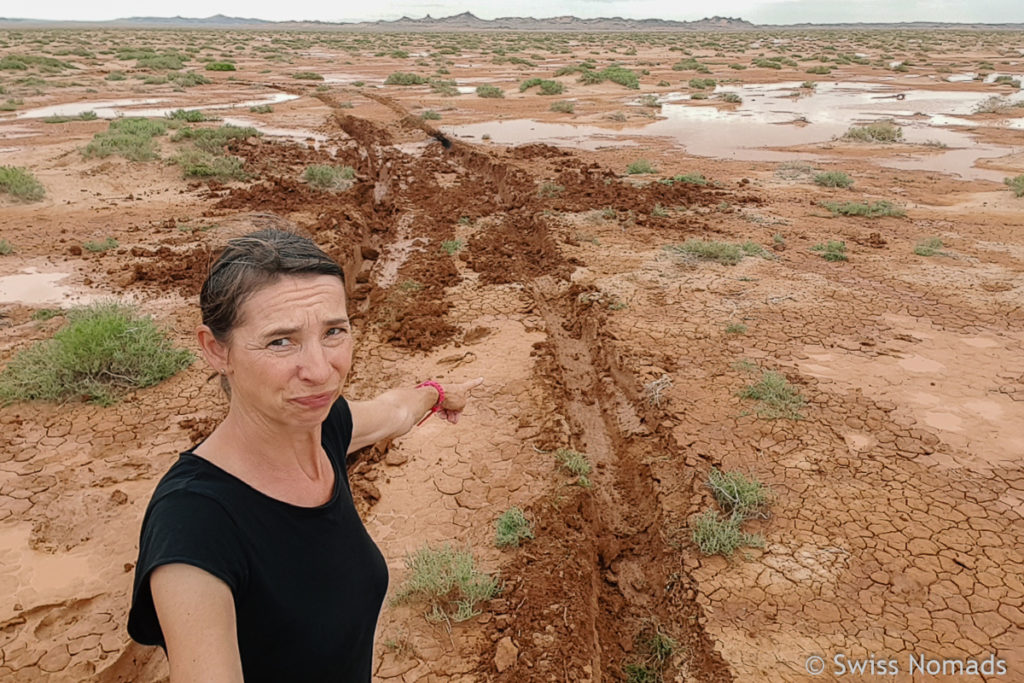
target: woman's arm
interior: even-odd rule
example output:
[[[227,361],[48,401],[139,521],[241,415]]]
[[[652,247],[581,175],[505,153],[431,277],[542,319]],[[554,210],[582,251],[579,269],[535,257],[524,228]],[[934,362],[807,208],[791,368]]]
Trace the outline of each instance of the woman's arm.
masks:
[[[191,565],[176,563],[158,566],[149,577],[154,606],[165,639],[172,683],[243,683],[243,674],[237,640],[236,618],[232,593],[228,585],[210,573]]]
[[[349,401],[353,424],[353,432],[348,451],[350,453],[369,445],[406,434],[437,403],[438,393],[432,386],[392,389],[369,401]],[[483,382],[483,377],[463,383],[443,385],[445,397],[438,415],[452,423],[457,423],[472,390]]]

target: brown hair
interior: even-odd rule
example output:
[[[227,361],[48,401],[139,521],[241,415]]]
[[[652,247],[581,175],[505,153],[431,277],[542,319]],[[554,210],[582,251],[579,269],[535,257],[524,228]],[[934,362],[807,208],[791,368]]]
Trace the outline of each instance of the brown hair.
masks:
[[[344,284],[343,269],[310,239],[297,233],[278,229],[264,229],[229,240],[225,248],[212,265],[200,291],[200,305],[203,323],[209,327],[215,338],[225,344],[229,341],[232,330],[241,323],[240,310],[245,300],[259,290],[287,275],[331,275],[339,277]],[[230,396],[230,391],[226,378],[221,376],[221,385]]]

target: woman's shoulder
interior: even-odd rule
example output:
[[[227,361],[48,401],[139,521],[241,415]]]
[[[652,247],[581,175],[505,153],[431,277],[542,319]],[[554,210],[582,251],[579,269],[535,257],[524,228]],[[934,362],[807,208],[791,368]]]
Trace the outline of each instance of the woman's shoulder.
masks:
[[[149,507],[154,507],[158,502],[170,499],[179,500],[183,498],[202,497],[222,505],[238,495],[242,491],[238,480],[203,458],[193,453],[190,449],[179,454],[179,458],[162,477],[154,490]]]

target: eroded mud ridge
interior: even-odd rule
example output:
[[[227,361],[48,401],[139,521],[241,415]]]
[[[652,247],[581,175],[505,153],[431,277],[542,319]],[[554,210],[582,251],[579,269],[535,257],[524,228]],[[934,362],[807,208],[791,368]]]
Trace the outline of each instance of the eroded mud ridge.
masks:
[[[907,657],[1003,659],[1011,672],[1024,673],[1024,585],[1020,584],[1024,449],[1024,314],[1020,306],[1020,216],[1006,213],[994,223],[974,213],[951,221],[946,207],[916,207],[909,217],[872,221],[824,218],[809,189],[765,169],[734,169],[729,181],[671,182],[682,165],[640,180],[615,172],[605,156],[532,145],[509,148],[467,144],[408,114],[402,104],[368,92],[375,116],[356,116],[333,95],[306,97],[325,112],[320,145],[251,138],[225,144],[253,177],[244,184],[193,183],[187,209],[133,215],[128,197],[117,250],[94,254],[64,246],[88,281],[153,307],[181,345],[190,345],[199,285],[224,239],[256,228],[299,226],[344,266],[358,346],[347,393],[354,400],[414,379],[462,380],[482,374],[486,381],[457,429],[431,421],[398,442],[355,455],[349,475],[367,526],[389,560],[393,588],[407,576],[401,558],[425,542],[465,544],[487,570],[500,571],[504,590],[464,624],[431,624],[417,605],[385,605],[378,634],[376,681],[618,681],[650,658],[643,636],[655,629],[675,642],[657,674],[676,681],[805,681],[808,655],[894,658],[906,672]],[[224,414],[225,400],[200,364],[113,407],[24,405],[0,407],[0,531],[7,539],[0,584],[16,599],[0,616],[0,678],[15,681],[161,681],[168,677],[162,653],[130,644],[124,630],[136,536],[147,496],[180,450],[206,435]],[[774,490],[770,517],[746,522],[766,543],[726,558],[700,555],[689,536],[692,517],[716,505],[705,483],[712,468],[754,474]],[[780,372],[803,397],[799,419],[767,419],[740,391],[768,370]],[[57,329],[61,318],[41,319],[31,306],[4,308],[2,358]],[[670,249],[693,238],[762,245],[736,265],[701,262]],[[534,539],[514,550],[495,549],[493,519],[513,504],[534,521]],[[356,177],[346,190],[319,190],[298,179],[311,164],[351,165]],[[926,263],[911,254],[917,239],[940,233],[956,257]],[[559,448],[583,453],[593,467],[586,487],[557,464]],[[837,238],[846,241],[852,262],[826,262],[812,247]],[[897,179],[916,199],[933,180],[915,177]]]

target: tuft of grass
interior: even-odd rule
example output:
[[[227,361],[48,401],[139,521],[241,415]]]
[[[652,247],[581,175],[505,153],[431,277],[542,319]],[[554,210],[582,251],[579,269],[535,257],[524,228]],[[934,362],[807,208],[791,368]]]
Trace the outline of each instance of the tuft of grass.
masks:
[[[707,185],[708,183],[707,179],[700,173],[691,173],[687,174],[678,174],[670,178],[666,178],[658,181],[663,184],[670,185],[676,183],[680,183],[700,185]]]
[[[542,198],[553,198],[559,196],[564,189],[564,186],[549,181],[545,181],[538,187],[538,195]]]
[[[1011,100],[1007,97],[993,95],[979,103],[973,108],[973,113],[978,114],[1005,114],[1013,110],[1024,106],[1024,102]]]
[[[941,251],[943,244],[940,238],[931,237],[918,242],[915,246],[913,253],[920,256],[929,257],[938,255],[943,256],[949,255],[945,252]]]
[[[210,71],[233,71],[237,70],[234,63],[223,61],[217,61],[215,62],[210,62],[205,65],[205,70]]]
[[[740,323],[731,323],[725,327],[725,332],[728,334],[745,334],[748,329],[747,325]]]
[[[555,457],[559,464],[571,474],[577,477],[576,483],[585,488],[590,488],[592,484],[588,478],[592,471],[592,467],[585,454],[566,448],[559,448],[555,453]]]
[[[504,91],[499,87],[492,85],[481,85],[476,88],[476,93],[478,97],[485,98],[504,98]]]
[[[464,242],[461,240],[455,239],[457,240],[446,240],[441,242],[441,248],[446,254],[452,255],[460,251],[464,246]]]
[[[649,161],[645,159],[639,159],[633,162],[628,165],[627,170],[627,174],[643,174],[656,173],[657,169],[651,165]]]
[[[519,87],[520,92],[524,92],[531,88],[539,86],[539,90],[541,95],[549,96],[562,94],[564,91],[564,86],[561,82],[537,78],[530,78],[522,82]]]
[[[248,110],[252,113],[261,114],[265,114],[272,113],[273,109],[271,105],[267,104],[263,104],[259,105],[253,106]]]
[[[742,97],[736,93],[728,92],[726,93],[722,93],[718,95],[719,99],[731,104],[742,104]]]
[[[111,121],[107,131],[96,134],[83,150],[83,155],[87,158],[99,157],[104,158],[113,155],[121,156],[132,161],[147,161],[158,158],[159,155],[154,137],[165,134],[167,127],[165,122],[142,118],[123,118]]]
[[[644,384],[644,395],[650,405],[660,407],[662,402],[662,394],[673,386],[673,379],[667,374],[663,374],[658,378]]]
[[[622,665],[626,683],[663,683],[665,670],[671,657],[677,651],[678,643],[665,632],[655,620],[649,620],[636,639],[636,654],[633,660]]]
[[[838,171],[829,171],[815,174],[813,180],[817,185],[825,187],[842,188],[848,188],[852,186],[853,182],[849,175],[844,172]]]
[[[14,248],[12,243],[5,239],[0,239],[0,255],[7,255],[13,252]]]
[[[768,419],[789,419],[798,420],[804,418],[800,411],[805,406],[805,399],[800,395],[799,391],[790,384],[782,374],[774,371],[764,371],[759,381],[744,388],[738,394],[741,398],[759,401],[758,416]]]
[[[824,260],[832,262],[843,261],[847,261],[846,246],[844,241],[831,240],[826,243],[820,243],[810,247],[810,250],[817,252]]]
[[[573,114],[575,103],[571,101],[561,100],[550,103],[549,110],[555,112]]]
[[[196,148],[184,149],[174,157],[174,162],[181,167],[184,178],[211,179],[220,181],[237,180],[244,180],[249,176],[244,170],[244,164],[242,158]]]
[[[117,240],[111,237],[108,237],[101,241],[91,241],[83,242],[82,246],[85,250],[96,253],[101,253],[116,248],[120,245]]]
[[[439,120],[443,117],[438,112],[431,110],[426,110],[421,113],[420,118],[423,120]]]
[[[43,308],[35,311],[32,315],[32,319],[36,321],[46,321],[58,316],[64,315],[64,311],[60,309],[55,309]]]
[[[681,245],[669,246],[665,250],[700,260],[713,261],[727,265],[734,265],[740,262],[745,256],[761,256],[767,258],[767,253],[761,246],[754,242],[748,241],[742,244],[736,244],[709,240],[691,239]]]
[[[190,141],[195,148],[203,151],[218,154],[222,153],[226,145],[232,141],[243,140],[249,137],[258,137],[262,135],[257,129],[250,127],[241,127],[228,124],[215,128],[204,128],[186,127],[179,129],[172,138],[172,142]]]
[[[864,142],[871,142],[892,143],[901,140],[903,136],[901,128],[890,121],[883,121],[870,124],[863,126],[851,126],[841,138],[845,140]]]
[[[208,120],[202,111],[198,110],[192,110],[178,109],[168,113],[167,118],[178,121],[193,122],[202,122]]]
[[[429,79],[418,74],[405,72],[393,72],[385,79],[385,85],[399,85],[403,86],[418,85],[422,85],[428,83]]]
[[[176,71],[181,69],[184,65],[184,61],[180,56],[172,54],[164,54],[145,57],[138,59],[136,63],[136,68],[142,68],[156,70]]]
[[[900,217],[905,216],[905,210],[887,201],[880,200],[873,203],[857,202],[822,202],[821,205],[826,208],[834,215],[873,217]]]
[[[744,520],[759,517],[767,517],[767,508],[771,501],[771,489],[754,477],[749,478],[740,472],[727,472],[717,469],[711,469],[707,485],[711,490],[716,500],[723,510],[733,516]]]
[[[168,336],[147,316],[142,316],[131,306],[118,302],[104,302],[69,310],[66,315],[69,322],[50,339],[41,341],[17,353],[0,375],[0,402],[39,400],[60,401],[83,399],[104,405],[113,404],[125,391],[154,385],[188,366],[194,358],[190,351],[174,348]]]
[[[324,77],[318,73],[309,71],[299,71],[301,72],[296,72],[291,75],[292,79],[302,80],[323,81]]]
[[[1012,178],[1008,177],[1004,179],[1004,183],[1011,189],[1016,197],[1020,197],[1024,196],[1024,174],[1022,174]]]
[[[6,194],[19,201],[30,202],[41,200],[45,195],[45,188],[32,173],[23,167],[5,166],[0,166],[0,194]]]
[[[496,532],[495,542],[498,547],[518,547],[522,541],[534,538],[532,525],[519,507],[511,507],[498,517],[495,524]]]
[[[500,590],[498,578],[477,570],[472,553],[468,550],[457,550],[447,543],[439,547],[426,544],[414,553],[408,554],[404,561],[409,574],[392,599],[393,605],[414,602],[425,602],[430,609],[427,618],[432,621],[459,622],[467,620],[479,614],[478,603],[493,598]]]
[[[692,540],[704,555],[720,554],[726,556],[730,556],[739,548],[744,546],[757,547],[764,547],[764,540],[760,535],[746,533],[741,530],[740,525],[741,520],[733,516],[720,517],[718,510],[708,510],[692,519]]]
[[[345,190],[352,186],[355,175],[355,170],[349,166],[311,165],[305,169],[302,176],[304,181],[315,187],[325,190]]]

